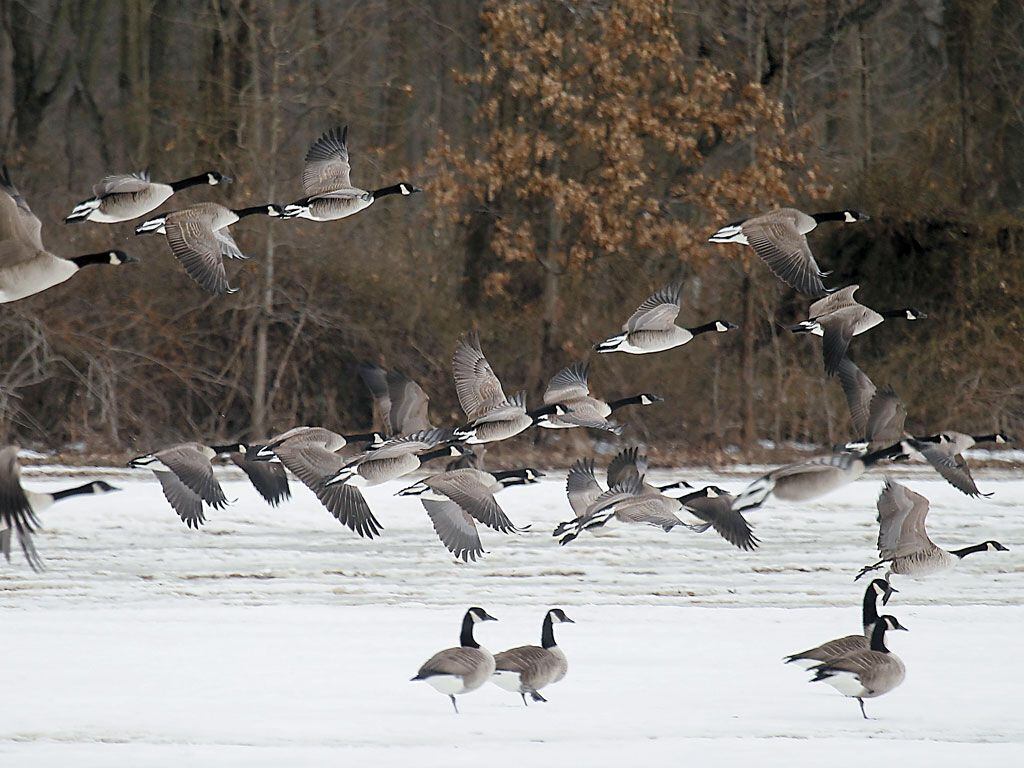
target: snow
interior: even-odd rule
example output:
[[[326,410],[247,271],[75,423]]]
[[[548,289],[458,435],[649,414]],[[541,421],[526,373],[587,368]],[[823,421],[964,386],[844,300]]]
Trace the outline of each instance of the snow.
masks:
[[[751,554],[733,549],[713,534],[621,527],[559,547],[549,531],[569,514],[560,475],[497,497],[515,523],[533,523],[530,533],[508,537],[482,529],[487,554],[478,564],[456,564],[438,542],[417,499],[391,495],[412,480],[366,490],[368,500],[386,529],[380,540],[364,541],[342,527],[297,483],[291,501],[275,511],[263,504],[237,471],[223,471],[225,492],[237,502],[225,510],[210,510],[204,531],[187,531],[165,503],[150,473],[28,467],[25,482],[31,488],[57,488],[102,475],[124,492],[63,502],[44,513],[45,530],[36,541],[49,570],[34,575],[19,558],[0,568],[0,631],[6,660],[0,692],[0,765],[65,766],[339,766],[673,765],[696,760],[712,764],[864,766],[865,761],[899,759],[929,766],[1020,763],[1024,753],[1024,669],[1018,652],[1024,620],[1024,520],[1019,511],[1024,482],[1007,470],[978,470],[976,480],[992,499],[968,500],[925,468],[907,467],[895,475],[932,501],[929,528],[935,542],[951,548],[997,538],[1012,551],[972,555],[950,573],[919,582],[893,577],[899,591],[887,608],[911,630],[890,635],[890,646],[907,663],[907,681],[893,693],[865,703],[872,720],[862,720],[856,703],[780,660],[784,655],[857,630],[864,584],[851,579],[861,566],[874,561],[874,504],[883,478],[874,474],[815,502],[793,505],[775,501],[750,515],[763,546]],[[492,651],[538,641],[545,609],[559,605],[577,622],[554,629],[571,667],[565,680],[543,692],[549,703],[524,707],[519,697],[491,685],[461,697],[457,717],[446,698],[410,678],[431,653],[456,643],[463,611],[479,604],[500,620],[477,626],[477,638]],[[757,468],[722,474],[693,468],[657,475],[740,489]]]

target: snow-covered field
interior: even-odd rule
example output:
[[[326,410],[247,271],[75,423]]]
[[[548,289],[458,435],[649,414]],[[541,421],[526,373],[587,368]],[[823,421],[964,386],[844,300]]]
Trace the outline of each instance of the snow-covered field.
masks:
[[[1012,551],[973,555],[954,572],[925,582],[899,581],[889,609],[912,631],[891,636],[891,647],[907,662],[908,678],[899,690],[866,704],[872,720],[862,721],[856,704],[779,661],[783,655],[858,629],[862,585],[851,580],[861,565],[874,561],[874,502],[882,481],[878,474],[811,504],[772,503],[750,516],[763,545],[753,553],[738,552],[710,533],[621,527],[559,548],[549,531],[569,514],[561,475],[497,497],[516,524],[533,523],[531,533],[512,537],[482,531],[489,554],[476,564],[456,564],[438,542],[417,499],[391,496],[409,481],[367,490],[368,500],[386,529],[383,538],[365,542],[337,524],[305,489],[293,483],[293,501],[274,511],[236,474],[225,472],[224,490],[238,503],[210,514],[204,531],[187,531],[164,502],[155,479],[144,473],[110,477],[124,492],[62,503],[47,512],[37,544],[49,570],[33,575],[20,558],[0,567],[0,646],[5,650],[0,695],[0,766],[330,766],[679,765],[854,765],[900,757],[913,765],[1009,765],[1024,762],[1024,666],[1020,652],[1024,618],[1024,481],[1012,470],[978,471],[975,477],[993,499],[968,500],[924,469],[895,475],[931,499],[930,532],[938,544],[955,548],[994,537]],[[537,641],[544,610],[559,605],[578,623],[555,628],[571,664],[566,680],[545,692],[550,702],[524,708],[518,697],[490,685],[460,699],[461,716],[433,689],[407,680],[433,651],[455,644],[464,608],[478,603],[501,620],[479,626],[478,637],[491,650]],[[688,468],[680,476],[738,490],[751,475],[718,475]],[[26,486],[53,489],[83,480],[29,469]]]

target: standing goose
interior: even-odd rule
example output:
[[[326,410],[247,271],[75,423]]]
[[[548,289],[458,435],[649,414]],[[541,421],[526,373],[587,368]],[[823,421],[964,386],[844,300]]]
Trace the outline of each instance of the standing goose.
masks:
[[[203,502],[216,509],[227,507],[228,501],[219,482],[215,477],[211,460],[220,454],[233,452],[240,446],[210,446],[196,442],[189,442],[175,445],[137,457],[128,462],[129,467],[151,469],[159,481],[166,499],[188,528],[197,528],[206,522],[203,507]]]
[[[751,246],[776,276],[797,291],[813,298],[821,297],[828,292],[821,281],[828,273],[821,271],[812,254],[806,237],[820,222],[833,221],[850,223],[870,219],[866,214],[850,210],[823,213],[807,214],[793,208],[782,208],[726,225],[713,234],[708,241],[715,243],[738,243]]]
[[[12,183],[6,165],[0,168],[0,303],[12,302],[44,291],[69,279],[84,267],[92,265],[110,265],[117,266],[138,261],[119,250],[111,250],[64,259],[49,252],[44,248],[41,238],[41,222],[32,212],[25,199]]]
[[[863,568],[854,579],[858,579],[867,573],[887,565],[886,583],[892,574],[920,578],[950,569],[963,558],[971,554],[986,551],[1009,551],[1006,547],[996,541],[991,540],[956,550],[946,550],[938,547],[931,540],[926,529],[926,519],[929,508],[928,499],[887,478],[877,502],[879,529],[877,546],[881,559],[874,564]]]
[[[884,642],[886,630],[906,630],[894,616],[885,615],[874,625],[868,649],[858,650],[832,659],[810,668],[815,674],[811,682],[824,681],[844,695],[857,699],[864,719],[868,719],[864,707],[864,699],[878,697],[896,688],[904,681],[905,667],[901,659],[889,651]]]
[[[809,309],[809,319],[788,328],[795,333],[807,333],[822,336],[824,365],[827,376],[834,376],[845,359],[852,338],[874,328],[888,318],[901,318],[911,321],[927,318],[926,314],[912,307],[877,312],[859,303],[853,298],[853,294],[859,289],[859,285],[850,285],[814,302]]]
[[[498,441],[511,438],[535,424],[542,424],[553,415],[562,416],[567,410],[559,404],[548,405],[533,411],[526,411],[525,393],[520,392],[510,398],[506,397],[498,380],[482,351],[478,334],[473,332],[460,339],[453,357],[453,371],[459,402],[469,420],[469,425],[456,429],[454,435],[458,440],[470,444],[478,444]]]
[[[75,223],[87,221],[102,223],[116,223],[138,218],[156,209],[177,192],[190,187],[205,184],[212,186],[232,182],[230,178],[216,171],[208,171],[198,175],[167,183],[152,182],[148,170],[135,173],[111,175],[104,178],[92,188],[93,197],[79,203],[65,219],[64,223]]]
[[[428,417],[429,397],[417,383],[398,371],[386,371],[379,366],[364,364],[359,367],[360,375],[372,395],[375,424],[379,423],[385,435],[389,437],[404,435],[434,428]]]
[[[875,447],[892,444],[906,436],[905,425],[907,410],[895,391],[888,387],[878,390],[868,377],[849,358],[843,357],[838,366],[837,373],[849,407],[854,442],[846,444],[848,449],[860,446]]]
[[[425,681],[436,690],[450,698],[456,713],[458,709],[455,697],[478,689],[488,680],[495,670],[495,657],[474,639],[474,624],[481,622],[498,620],[480,607],[472,607],[466,613],[462,622],[459,647],[449,648],[438,652],[422,665],[412,681]]]
[[[347,460],[337,453],[351,442],[370,441],[374,444],[381,444],[380,435],[375,433],[344,436],[322,427],[300,426],[289,430],[271,439],[266,445],[249,447],[246,458],[265,461],[279,461],[313,492],[321,503],[337,520],[365,538],[373,538],[381,532],[382,526],[373,514],[359,489],[349,484],[326,485],[325,481],[344,467]]]
[[[691,328],[685,328],[675,324],[681,308],[682,283],[674,283],[657,292],[644,301],[622,327],[622,332],[595,345],[595,349],[600,353],[623,352],[629,354],[645,354],[663,351],[687,344],[696,336],[708,332],[725,332],[739,327],[729,322],[718,320]]]
[[[879,596],[887,601],[891,594],[898,591],[887,582],[881,579],[874,579],[867,588],[863,596],[862,615],[863,634],[854,634],[835,639],[813,648],[787,656],[784,663],[793,663],[804,669],[809,669],[818,664],[855,651],[865,650],[870,647],[870,640],[875,626],[879,619],[877,604]]]
[[[243,218],[252,215],[281,216],[281,207],[275,204],[268,204],[239,209],[231,209],[216,203],[204,202],[145,221],[135,228],[136,235],[155,233],[164,234],[174,256],[182,265],[190,277],[204,290],[215,295],[234,294],[238,289],[229,286],[223,259],[247,259],[226,228]]]
[[[449,429],[429,429],[388,440],[345,462],[338,471],[324,480],[326,487],[355,481],[361,485],[370,486],[397,479],[418,469],[422,463],[436,458],[462,455],[461,451],[453,443],[453,432]]]
[[[55,503],[71,497],[88,494],[99,494],[120,490],[103,481],[94,481],[78,486],[51,492],[42,492],[23,489],[21,482],[21,466],[17,459],[20,448],[14,444],[0,449],[0,551],[9,563],[12,535],[16,535],[21,549],[30,567],[36,571],[42,570],[42,561],[32,541],[32,535],[40,530],[37,514],[47,509]]]
[[[310,146],[305,158],[305,165],[302,176],[302,184],[306,197],[284,207],[284,216],[289,218],[297,217],[320,222],[342,219],[364,210],[380,198],[392,194],[410,195],[422,191],[411,184],[403,182],[371,191],[353,187],[350,178],[350,165],[347,144],[347,126],[328,130]]]
[[[622,425],[609,421],[608,417],[617,410],[628,405],[648,406],[663,401],[662,397],[648,393],[641,393],[634,396],[606,402],[590,395],[588,379],[589,363],[576,363],[561,370],[551,379],[543,397],[544,403],[551,407],[559,405],[567,411],[564,415],[553,415],[539,423],[541,427],[555,429],[585,427],[604,430],[619,435],[623,430]]]
[[[538,692],[543,688],[561,681],[569,670],[566,655],[556,644],[553,628],[554,623],[576,623],[559,608],[552,608],[546,614],[542,623],[541,646],[520,646],[495,655],[495,670],[490,681],[508,691],[519,694],[527,707],[527,693],[536,702],[548,701]]]
[[[932,436],[909,438],[904,442],[909,446],[908,455],[915,458],[918,453],[951,485],[965,494],[972,497],[982,496],[989,497],[991,493],[983,494],[977,487],[963,453],[978,443],[1006,444],[1013,439],[1001,433],[981,435],[971,435],[954,431],[945,431]]]
[[[755,480],[734,499],[732,507],[735,511],[760,507],[773,493],[777,498],[788,501],[803,501],[817,498],[854,481],[879,462],[903,455],[904,447],[901,442],[864,455],[841,453],[782,466]]]
[[[510,486],[536,483],[543,473],[531,468],[517,469],[491,473],[471,468],[462,468],[447,471],[430,477],[400,491],[397,495],[415,495],[419,497],[439,539],[452,554],[466,562],[473,560],[484,553],[476,524],[480,522],[501,533],[523,533],[530,527],[519,528],[512,523],[493,497],[495,493]]]

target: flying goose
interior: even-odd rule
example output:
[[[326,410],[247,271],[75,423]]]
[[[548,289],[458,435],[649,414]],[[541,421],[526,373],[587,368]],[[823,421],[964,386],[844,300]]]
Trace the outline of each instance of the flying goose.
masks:
[[[673,283],[655,293],[644,301],[622,327],[622,332],[595,345],[595,350],[600,353],[623,352],[629,354],[645,354],[663,351],[684,345],[700,334],[713,331],[725,332],[739,327],[729,322],[718,320],[691,328],[685,328],[675,324],[681,308],[682,283]]]
[[[972,497],[982,496],[989,497],[992,493],[982,494],[976,485],[967,462],[962,453],[977,444],[989,442],[997,444],[1011,443],[1013,439],[1001,433],[978,435],[971,435],[954,431],[945,431],[932,436],[908,438],[905,442],[908,456],[912,458],[923,457],[948,483],[965,494]]]
[[[474,332],[466,335],[458,343],[453,358],[453,371],[459,402],[469,420],[469,425],[455,430],[454,437],[467,444],[478,444],[503,440],[513,437],[536,423],[542,424],[552,416],[562,416],[567,410],[559,404],[550,404],[533,411],[526,411],[525,393],[520,392],[510,398],[506,397],[498,380],[482,351],[478,334]]]
[[[911,321],[927,318],[926,314],[912,307],[877,312],[861,304],[852,297],[860,285],[850,285],[814,302],[809,309],[809,319],[787,329],[795,333],[807,333],[821,336],[825,371],[828,376],[836,375],[846,355],[852,338],[874,328],[888,318],[901,318]]]
[[[12,302],[44,291],[69,279],[83,267],[100,264],[117,266],[138,261],[119,250],[111,250],[64,259],[49,252],[44,248],[41,238],[41,222],[32,212],[27,202],[14,185],[5,166],[0,166],[0,303]]]
[[[135,228],[136,235],[155,233],[164,234],[174,256],[182,265],[188,274],[203,290],[216,295],[234,294],[237,290],[228,284],[223,258],[247,260],[226,228],[243,218],[252,215],[281,216],[281,206],[274,204],[259,205],[240,209],[231,209],[216,203],[204,202],[145,221]]]
[[[521,695],[524,705],[528,706],[527,693],[536,702],[548,701],[538,692],[543,688],[561,681],[569,670],[566,655],[556,644],[553,628],[554,623],[576,623],[559,608],[553,608],[546,613],[542,623],[541,646],[520,646],[494,655],[495,669],[490,681],[506,690]]]
[[[817,498],[852,482],[881,461],[897,458],[905,453],[903,443],[897,443],[864,455],[841,453],[786,465],[775,469],[754,481],[735,498],[732,504],[733,510],[759,508],[772,493],[779,499],[789,501],[803,501]]]
[[[662,397],[648,393],[641,393],[634,396],[606,402],[590,395],[588,379],[590,364],[579,362],[566,367],[553,376],[543,396],[544,403],[548,406],[560,406],[567,411],[564,415],[553,415],[539,422],[539,426],[552,429],[583,427],[605,430],[618,435],[623,431],[622,425],[609,421],[608,417],[617,410],[628,405],[648,406],[663,401]]]
[[[606,469],[606,483],[608,487],[612,487],[632,478],[637,478],[641,481],[645,493],[662,493],[669,490],[680,489],[692,490],[693,486],[682,480],[660,486],[654,486],[647,482],[646,477],[649,467],[647,456],[636,446],[631,446],[620,450],[613,458]],[[576,509],[570,500],[571,506]],[[586,507],[584,503],[582,510]]]
[[[320,222],[342,219],[359,212],[368,207],[381,197],[394,194],[406,196],[422,191],[411,184],[403,182],[371,191],[353,187],[350,178],[350,163],[346,140],[348,127],[329,130],[313,143],[306,154],[302,180],[305,197],[284,207],[283,215],[287,218],[297,217]]]
[[[456,713],[458,709],[455,696],[465,694],[481,687],[491,676],[495,669],[495,657],[474,639],[474,625],[480,622],[498,620],[480,607],[472,607],[466,613],[462,622],[459,647],[449,648],[438,652],[422,665],[412,681],[425,681],[436,690],[450,698]]]
[[[166,499],[188,528],[197,528],[206,522],[203,507],[203,502],[216,509],[223,509],[229,503],[219,482],[215,477],[211,460],[220,454],[237,451],[238,445],[211,446],[195,442],[185,442],[134,458],[127,463],[129,467],[151,469],[159,481]]]
[[[105,493],[120,490],[103,481],[94,481],[75,487],[49,492],[26,490],[21,486],[21,467],[17,457],[20,449],[16,444],[0,448],[0,550],[9,563],[12,535],[16,534],[21,549],[30,567],[37,572],[43,569],[42,561],[34,545],[32,534],[38,532],[39,526],[37,515],[59,501],[79,495]]]
[[[355,482],[361,485],[371,486],[399,478],[416,470],[425,462],[437,458],[462,455],[459,447],[454,443],[453,430],[436,428],[388,439],[378,446],[372,446],[366,451],[345,462],[339,470],[324,480],[326,486]]]
[[[559,537],[559,544],[564,545],[576,539],[583,531],[602,527],[612,520],[632,524],[645,524],[659,527],[668,533],[676,526],[685,525],[675,514],[683,508],[679,501],[659,493],[645,492],[641,479],[633,478],[603,492],[595,478],[592,465],[579,460],[571,467],[567,481],[567,494],[570,498],[570,506],[575,501],[577,505],[586,500],[590,500],[581,514],[578,507],[573,509],[578,515],[573,519],[559,524],[553,532],[553,536]]]
[[[267,444],[248,446],[247,459],[262,461],[279,461],[313,492],[324,507],[340,522],[363,537],[372,538],[380,533],[382,526],[374,516],[360,490],[349,484],[326,485],[325,481],[344,467],[347,460],[337,453],[352,442],[370,441],[374,444],[382,444],[382,438],[376,433],[350,435],[345,436],[319,426],[299,426],[291,429],[271,439]]]
[[[838,366],[837,373],[848,404],[855,441],[847,444],[848,449],[861,446],[872,447],[891,444],[905,437],[906,408],[894,390],[888,387],[878,390],[867,375],[862,372],[854,363],[844,356]]]
[[[372,395],[375,422],[380,424],[385,435],[389,437],[404,435],[434,428],[428,417],[429,397],[417,383],[399,371],[387,371],[379,366],[364,364],[359,367],[360,375]]]
[[[863,595],[862,616],[863,634],[849,635],[829,641],[814,648],[790,655],[785,658],[785,663],[793,663],[804,669],[809,669],[818,664],[852,652],[869,649],[870,641],[875,625],[879,620],[877,605],[878,598],[881,597],[887,601],[892,592],[899,592],[883,579],[873,579]]]
[[[228,459],[244,472],[253,486],[263,499],[272,507],[276,507],[283,501],[290,499],[291,495],[287,474],[283,465],[279,462],[269,462],[247,458],[248,446],[239,445],[238,450],[227,452]]]
[[[867,215],[853,210],[808,214],[792,208],[782,208],[731,223],[718,230],[708,240],[714,243],[738,243],[751,246],[776,276],[797,291],[816,299],[828,293],[821,280],[830,273],[821,271],[812,254],[806,237],[820,222],[835,221],[850,223],[870,219]]]
[[[901,659],[889,651],[884,642],[886,630],[908,630],[892,615],[885,615],[874,625],[868,649],[858,650],[829,660],[809,668],[815,673],[811,682],[824,681],[844,695],[857,699],[864,719],[868,719],[864,707],[864,699],[878,697],[894,689],[902,683],[905,676],[905,667]]]
[[[879,528],[877,546],[881,559],[872,565],[863,567],[854,580],[887,564],[886,583],[892,574],[920,578],[950,569],[960,560],[971,554],[986,551],[1009,551],[1006,547],[996,541],[990,540],[968,547],[948,551],[937,546],[931,540],[926,529],[926,519],[929,508],[929,500],[888,478],[877,501]]]
[[[64,220],[65,224],[89,221],[104,223],[123,222],[140,217],[156,209],[177,192],[190,187],[205,184],[212,186],[232,182],[230,178],[216,171],[208,171],[198,175],[167,183],[152,182],[148,170],[135,173],[109,175],[92,187],[93,197],[78,203]]]
[[[495,493],[510,486],[536,483],[543,474],[531,467],[490,473],[471,468],[462,468],[447,471],[427,478],[401,491],[397,495],[415,495],[419,497],[439,539],[452,554],[466,562],[474,560],[484,552],[475,523],[479,522],[501,533],[523,533],[530,527],[519,528],[512,523],[493,497]]]

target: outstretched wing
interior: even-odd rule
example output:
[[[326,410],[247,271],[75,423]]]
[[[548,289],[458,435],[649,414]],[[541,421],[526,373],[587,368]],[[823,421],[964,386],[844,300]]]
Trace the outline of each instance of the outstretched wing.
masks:
[[[326,132],[312,144],[307,152],[302,177],[302,185],[307,196],[311,197],[351,188],[349,155],[347,147],[347,125],[342,128],[335,127]]]

